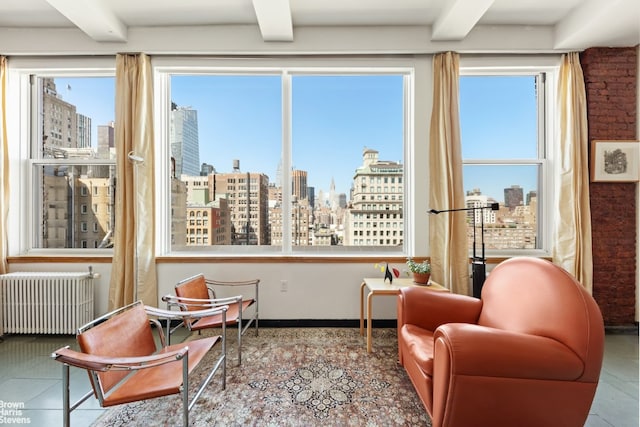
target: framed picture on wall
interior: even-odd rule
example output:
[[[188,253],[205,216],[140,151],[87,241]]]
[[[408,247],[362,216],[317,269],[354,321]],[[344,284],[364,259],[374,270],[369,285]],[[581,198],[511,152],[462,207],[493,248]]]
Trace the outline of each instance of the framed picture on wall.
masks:
[[[617,141],[593,140],[591,147],[591,182],[638,182],[640,179],[640,141]]]

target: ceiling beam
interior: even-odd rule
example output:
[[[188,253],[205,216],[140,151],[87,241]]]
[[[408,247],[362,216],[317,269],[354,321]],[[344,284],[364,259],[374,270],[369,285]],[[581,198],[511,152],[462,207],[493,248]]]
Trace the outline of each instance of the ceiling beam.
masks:
[[[76,0],[46,0],[48,3],[94,40],[100,42],[127,42],[127,27],[105,4],[104,0],[85,0],[80,3]]]
[[[431,41],[461,40],[465,38],[486,12],[495,0],[448,0],[435,23],[433,24]]]
[[[555,48],[560,49],[571,48],[577,50],[595,46],[607,47],[626,46],[633,46],[640,43],[640,3],[636,0],[589,0],[583,2],[555,26]],[[610,41],[604,46],[599,40],[603,39]]]
[[[293,41],[293,30],[291,12],[289,0],[253,0],[253,4],[262,36],[264,41],[284,41],[289,42]]]

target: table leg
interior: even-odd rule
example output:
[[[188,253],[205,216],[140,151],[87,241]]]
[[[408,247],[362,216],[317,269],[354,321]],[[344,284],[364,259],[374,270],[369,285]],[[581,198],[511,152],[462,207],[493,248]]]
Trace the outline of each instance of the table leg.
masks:
[[[367,352],[371,354],[372,348],[372,302],[373,292],[369,292],[367,299]]]
[[[367,283],[363,282],[362,283],[360,289],[360,335],[364,337],[364,289]]]

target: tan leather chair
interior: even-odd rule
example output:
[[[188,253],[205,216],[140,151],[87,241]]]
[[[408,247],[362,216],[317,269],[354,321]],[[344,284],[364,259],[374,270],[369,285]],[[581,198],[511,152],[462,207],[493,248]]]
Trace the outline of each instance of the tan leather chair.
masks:
[[[548,261],[536,258],[518,257],[503,262],[494,268],[485,282],[480,299],[461,295],[429,291],[418,287],[403,288],[398,296],[398,332],[399,358],[432,420],[433,427],[532,426],[583,426],[594,397],[602,364],[604,345],[604,327],[600,310],[592,296],[566,271]]]
[[[205,278],[203,274],[198,274],[182,280],[176,284],[175,289],[176,295],[166,295],[161,299],[167,303],[169,309],[176,307],[183,311],[201,310],[205,308],[224,306],[228,306],[225,323],[229,325],[237,325],[238,365],[241,365],[242,355],[242,336],[253,323],[257,337],[258,331],[259,314],[258,305],[258,287],[260,280],[256,279],[241,281],[224,281]],[[186,326],[189,330],[194,331],[220,327],[224,321],[221,315],[213,316],[188,320],[171,329],[168,323],[167,328],[167,341],[169,342],[171,333],[181,325]],[[216,297],[216,287],[227,287],[235,289],[252,288],[251,296],[238,295],[221,298]],[[244,314],[252,305],[254,309],[251,316],[242,318]]]
[[[226,388],[226,351],[224,335],[203,338],[170,346],[165,342],[161,324],[155,317],[174,319],[194,318],[219,315],[225,318],[226,306],[185,313],[144,306],[141,301],[137,302],[115,310],[96,319],[78,329],[77,340],[81,351],[76,351],[66,346],[52,353],[52,358],[63,364],[63,426],[70,426],[71,412],[91,396],[96,396],[101,407],[106,407],[177,394],[181,396],[184,427],[189,426],[189,412],[216,372],[222,371],[222,389]],[[201,382],[191,401],[189,395],[189,375],[219,341],[222,345],[221,354],[207,366],[209,374]],[[74,403],[71,402],[70,383],[70,366],[87,370],[93,388]],[[157,348],[150,323],[155,324],[161,347]]]

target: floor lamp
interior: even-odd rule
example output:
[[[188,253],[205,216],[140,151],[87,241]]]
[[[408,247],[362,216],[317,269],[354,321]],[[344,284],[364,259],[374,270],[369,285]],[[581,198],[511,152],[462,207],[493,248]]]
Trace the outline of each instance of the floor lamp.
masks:
[[[468,211],[473,211],[474,216],[473,243],[472,270],[473,296],[477,298],[480,298],[483,285],[486,278],[486,261],[485,254],[484,231],[484,216],[482,211],[485,209],[499,210],[499,203],[492,203],[485,206],[440,210],[432,209],[427,213],[432,214],[437,214],[445,212]],[[481,255],[478,257],[476,250],[477,245],[476,236],[476,230],[475,211],[481,211]]]
[[[138,199],[137,195],[138,173],[138,166],[144,164],[144,159],[133,152],[135,151],[130,151],[128,154],[128,159],[133,164],[134,180],[133,185],[135,197],[134,200],[134,214],[135,228],[134,251],[134,289],[133,302],[137,301],[138,297],[138,232],[139,228],[138,223]]]

